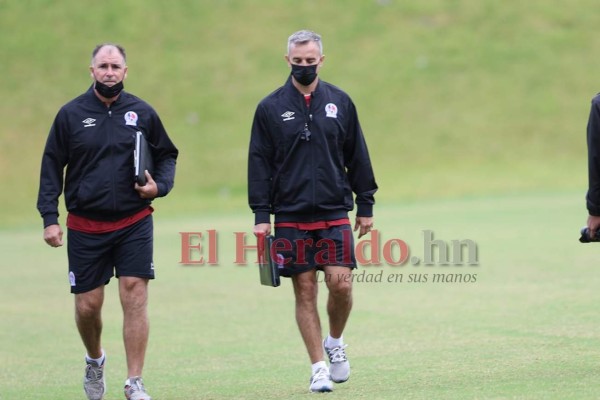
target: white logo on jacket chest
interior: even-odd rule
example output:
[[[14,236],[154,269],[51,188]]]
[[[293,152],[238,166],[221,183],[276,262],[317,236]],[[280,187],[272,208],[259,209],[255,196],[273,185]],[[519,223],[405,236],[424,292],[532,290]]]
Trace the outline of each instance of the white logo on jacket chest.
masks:
[[[337,115],[338,109],[336,105],[332,103],[328,103],[325,107],[326,115],[326,117],[335,118],[337,118]]]
[[[281,115],[283,117],[283,121],[287,121],[295,119],[294,114],[296,113],[289,111],[287,111]]]
[[[137,125],[138,115],[133,111],[128,111],[124,116],[125,121],[126,125],[136,126]]]
[[[96,119],[91,118],[87,118],[81,122],[85,123],[84,124],[84,127],[90,127],[95,126],[94,121],[95,123]]]

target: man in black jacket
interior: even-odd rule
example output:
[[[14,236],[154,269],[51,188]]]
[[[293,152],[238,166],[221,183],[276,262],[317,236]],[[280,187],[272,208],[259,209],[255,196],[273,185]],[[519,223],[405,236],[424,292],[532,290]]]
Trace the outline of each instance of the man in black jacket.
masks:
[[[58,198],[63,191],[67,211],[69,278],[71,290],[75,297],[75,314],[76,324],[87,352],[84,389],[88,399],[102,399],[105,391],[104,367],[106,358],[101,342],[102,321],[101,313],[104,297],[104,287],[114,275],[119,279],[119,292],[124,315],[123,333],[128,373],[124,389],[126,398],[133,400],[149,400],[141,378],[149,330],[147,313],[148,281],[154,279],[153,248],[153,229],[151,200],[167,195],[173,186],[176,160],[178,151],[169,138],[160,119],[152,107],[139,98],[122,90],[127,71],[125,50],[117,44],[100,44],[93,50],[90,71],[93,83],[87,92],[69,102],[60,109],[50,130],[42,159],[40,183],[37,207],[44,221],[44,240],[52,247],[63,246],[63,232],[58,221]],[[134,182],[133,154],[136,132],[141,132],[150,144],[154,161],[154,171],[145,171],[146,185],[140,186]]]
[[[598,235],[600,236],[600,146],[600,95],[596,95],[591,102],[591,107],[588,121],[587,130],[588,160],[588,171],[589,185],[586,197],[586,203],[589,215],[587,222],[589,238],[594,239]]]
[[[344,382],[349,378],[350,368],[342,335],[352,307],[352,270],[356,265],[351,225],[348,216],[354,205],[353,193],[356,194],[357,215],[354,230],[359,230],[359,238],[371,230],[373,224],[372,209],[377,188],[367,148],[352,99],[340,89],[319,79],[318,73],[324,62],[321,37],[312,31],[299,31],[289,36],[286,60],[292,72],[286,83],[259,103],[253,121],[249,151],[248,178],[249,204],[255,215],[254,234],[260,237],[271,233],[270,214],[274,214],[275,233],[274,252],[282,265],[281,274],[292,279],[296,302],[296,319],[312,365],[310,391],[315,392],[327,392],[333,389],[332,381],[338,383]],[[322,341],[321,324],[317,309],[317,270],[323,271],[329,294],[327,308],[329,319],[329,335]],[[328,354],[329,368],[325,362],[323,349]]]

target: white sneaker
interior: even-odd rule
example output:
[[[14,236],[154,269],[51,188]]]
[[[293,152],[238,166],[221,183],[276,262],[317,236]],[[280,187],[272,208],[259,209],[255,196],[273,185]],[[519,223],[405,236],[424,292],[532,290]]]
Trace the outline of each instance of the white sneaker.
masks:
[[[86,366],[83,384],[84,390],[88,400],[102,400],[106,389],[104,374],[104,367],[106,360],[106,356],[101,366],[94,361],[85,359],[87,364]]]
[[[325,347],[325,340],[323,343],[325,351],[329,359],[330,363],[330,376],[332,381],[336,383],[342,383],[348,380],[350,375],[350,364],[348,360],[345,352],[346,344],[337,347],[331,348]]]
[[[134,377],[126,380],[125,382],[124,393],[127,400],[151,400],[151,397],[146,393],[144,385],[141,377]]]
[[[310,386],[309,388],[310,392],[331,392],[333,389],[333,384],[330,378],[329,372],[327,368],[319,368],[312,376],[310,380]]]

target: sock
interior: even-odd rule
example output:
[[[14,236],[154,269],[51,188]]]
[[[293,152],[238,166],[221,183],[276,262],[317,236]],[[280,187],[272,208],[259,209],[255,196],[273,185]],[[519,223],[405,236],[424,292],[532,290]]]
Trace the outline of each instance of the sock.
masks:
[[[343,341],[343,335],[338,338],[334,338],[329,334],[326,339],[325,342],[325,347],[326,347],[330,349],[337,347],[343,346],[344,342]]]
[[[320,361],[313,364],[312,365],[312,374],[314,375],[317,371],[318,369],[323,368],[327,368],[325,361]]]
[[[102,365],[105,359],[105,354],[103,350],[102,351],[102,355],[100,358],[96,359],[89,357],[90,356],[86,354],[86,360],[89,361],[93,361],[97,363],[98,365]]]
[[[140,379],[138,378],[140,377],[130,377],[125,380],[125,386],[131,386],[132,384],[136,379],[136,378]]]

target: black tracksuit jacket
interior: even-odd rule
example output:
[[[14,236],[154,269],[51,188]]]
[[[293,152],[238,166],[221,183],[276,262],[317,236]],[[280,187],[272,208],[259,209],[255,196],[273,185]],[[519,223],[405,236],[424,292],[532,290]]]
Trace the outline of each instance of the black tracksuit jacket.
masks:
[[[590,215],[600,216],[600,94],[592,99],[590,113],[587,128],[588,160],[588,167],[589,187],[586,198],[587,202],[587,208]]]
[[[310,107],[306,107],[304,96],[294,87],[290,77],[285,84],[261,101],[256,110],[251,131],[248,166],[248,185],[249,205],[255,215],[255,224],[270,222],[270,214],[275,214],[275,222],[305,222],[324,221],[345,218],[354,206],[353,191],[356,195],[357,216],[372,217],[374,197],[377,188],[367,148],[354,104],[348,95],[335,86],[320,80],[311,98]]]
[[[154,161],[154,171],[152,175],[158,186],[158,197],[166,196],[173,187],[176,161],[179,152],[168,136],[158,115],[152,107],[134,95],[123,91],[108,109],[89,87],[88,91],[63,106],[59,111],[50,130],[42,158],[40,183],[37,206],[46,226],[58,223],[58,199],[64,187],[65,208],[75,215],[101,221],[117,220],[132,215],[148,206],[152,202],[147,199],[142,199],[134,188],[134,177],[133,154],[135,143],[135,133],[140,130],[151,144]],[[63,179],[65,165],[67,171]]]

